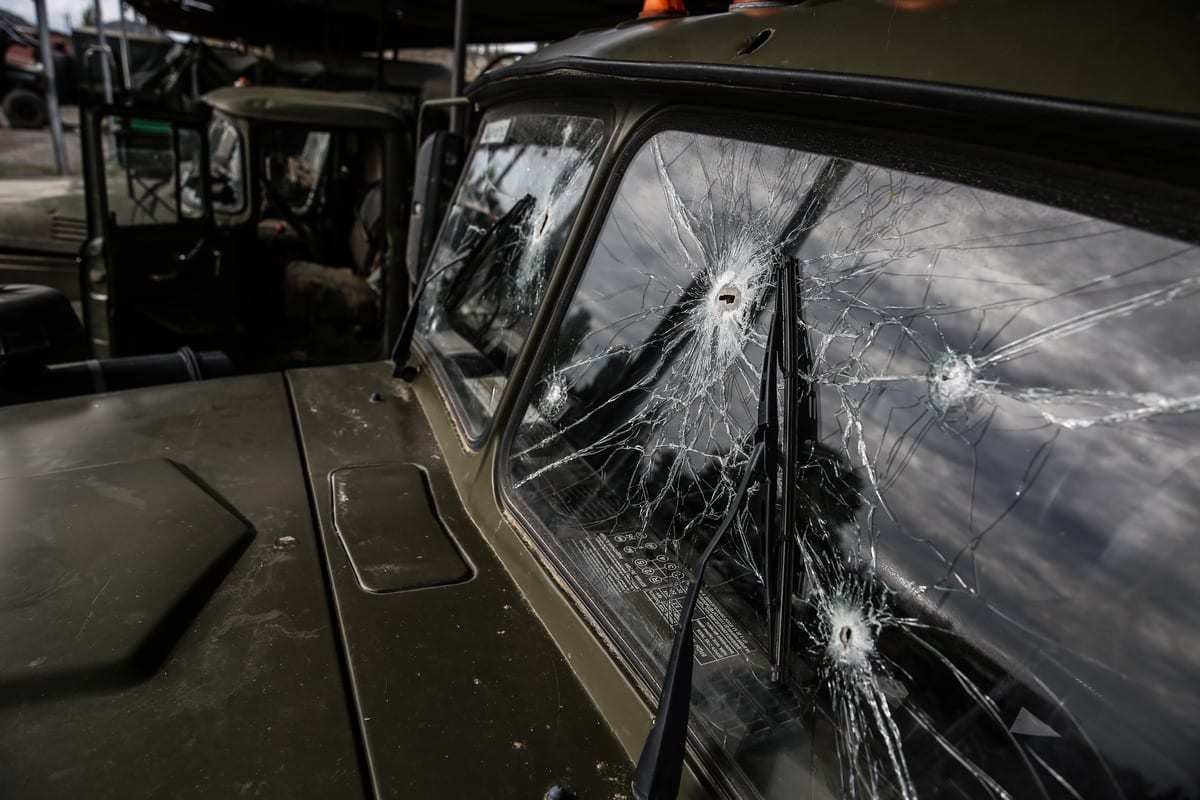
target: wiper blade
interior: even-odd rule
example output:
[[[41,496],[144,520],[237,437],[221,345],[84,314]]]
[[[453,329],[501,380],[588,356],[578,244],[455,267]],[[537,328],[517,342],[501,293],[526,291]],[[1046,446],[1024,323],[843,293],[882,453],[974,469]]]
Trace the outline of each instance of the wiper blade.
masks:
[[[532,194],[527,194],[515,203],[486,230],[466,253],[435,269],[431,269],[424,274],[414,293],[402,327],[393,348],[391,356],[394,363],[393,377],[401,377],[410,382],[415,378],[416,370],[407,366],[411,353],[412,342],[415,331],[420,300],[425,290],[436,279],[456,265],[463,264],[463,274],[468,274],[502,237],[515,228],[517,224],[525,219],[537,201]]]
[[[507,251],[509,255],[519,240],[519,229],[526,221],[537,203],[533,195],[527,193],[481,235],[480,239],[471,247],[465,258],[465,267],[450,280],[442,302],[448,308],[460,304],[466,297],[473,279],[480,275],[485,281],[501,277],[495,273],[507,269],[511,261],[502,255]],[[484,264],[493,253],[498,254],[484,272]]]
[[[735,521],[751,487],[762,481],[772,479],[775,446],[778,436],[778,408],[776,393],[781,319],[779,294],[785,287],[775,294],[759,390],[757,423],[752,439],[754,443],[739,486],[724,516],[693,569],[691,585],[680,609],[677,632],[665,672],[655,723],[647,739],[635,771],[632,789],[635,800],[673,800],[677,795],[683,767],[691,700],[694,639],[691,623],[709,562]]]

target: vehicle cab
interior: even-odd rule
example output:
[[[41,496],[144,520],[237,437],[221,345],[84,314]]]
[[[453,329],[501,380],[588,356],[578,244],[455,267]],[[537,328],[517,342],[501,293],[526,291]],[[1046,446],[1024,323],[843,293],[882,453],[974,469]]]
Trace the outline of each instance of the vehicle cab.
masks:
[[[407,304],[404,276],[393,282],[389,308],[388,281],[403,251],[410,180],[415,95],[251,86],[216,90],[204,96],[205,121],[113,109],[92,111],[86,121],[91,242],[85,248],[88,324],[97,355],[124,355],[159,351],[184,344],[226,350],[242,372],[285,365],[380,358]]]
[[[9,576],[30,575],[1,618],[13,653],[1,676],[0,769],[17,788],[44,796],[256,793],[266,796],[689,798],[1158,798],[1195,796],[1200,619],[1196,594],[1200,378],[1190,369],[1198,325],[1200,87],[1194,16],[1162,7],[1131,14],[1090,3],[890,4],[850,0],[643,19],[573,37],[480,78],[467,91],[476,131],[439,230],[416,276],[391,360],[299,369],[0,410],[6,526],[31,540],[5,561]],[[295,215],[319,147],[305,136],[277,192]],[[72,556],[79,530],[105,558]]]

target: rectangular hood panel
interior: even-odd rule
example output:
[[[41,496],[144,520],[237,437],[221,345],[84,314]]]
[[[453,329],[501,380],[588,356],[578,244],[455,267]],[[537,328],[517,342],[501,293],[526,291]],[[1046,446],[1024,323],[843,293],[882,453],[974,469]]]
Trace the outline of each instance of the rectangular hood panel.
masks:
[[[175,464],[162,458],[64,471],[35,477],[0,480],[0,641],[0,705],[28,696],[69,693],[85,687],[116,686],[147,676],[160,663],[254,536],[252,526],[225,502]]]
[[[57,666],[53,683],[10,692],[0,707],[0,796],[113,800],[141,797],[359,798],[364,794],[363,773],[338,650],[289,402],[281,375],[270,374],[164,386],[0,408],[0,478],[5,486],[27,488],[4,501],[4,559],[42,545],[11,540],[43,538],[43,555],[70,569],[33,566],[18,590],[11,571],[2,577],[9,616],[25,603],[28,623],[46,625],[40,638],[26,631],[19,649],[5,639],[6,669],[28,673]],[[118,680],[83,680],[102,665],[119,665]],[[155,626],[148,609],[167,615],[166,637],[142,629]],[[183,599],[183,614],[165,611]]]

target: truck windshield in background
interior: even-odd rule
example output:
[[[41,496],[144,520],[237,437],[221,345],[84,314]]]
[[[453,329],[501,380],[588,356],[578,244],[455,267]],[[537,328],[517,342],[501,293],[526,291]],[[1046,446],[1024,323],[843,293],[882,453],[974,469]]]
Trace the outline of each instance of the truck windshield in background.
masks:
[[[319,193],[320,185],[325,176],[326,166],[331,148],[332,134],[327,131],[317,131],[286,127],[277,127],[266,133],[267,143],[264,147],[264,171],[270,187],[272,202],[286,203],[291,213],[298,216],[305,216],[310,212]]]
[[[245,208],[245,198],[242,138],[235,124],[227,116],[215,111],[207,129],[209,162],[210,197],[214,211],[230,214],[238,213]],[[195,209],[202,209],[199,162],[194,160],[189,165],[181,190],[181,199],[185,206]]]

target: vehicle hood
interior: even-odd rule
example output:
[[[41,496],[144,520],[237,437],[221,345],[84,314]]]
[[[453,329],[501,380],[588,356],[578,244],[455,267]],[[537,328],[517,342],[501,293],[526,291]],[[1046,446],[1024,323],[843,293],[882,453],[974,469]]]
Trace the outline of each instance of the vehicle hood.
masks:
[[[154,785],[174,795],[229,796],[252,789],[256,795],[299,797],[360,796],[362,785],[332,620],[328,610],[299,451],[283,377],[276,373],[0,408],[0,633],[6,642],[0,668],[0,780],[14,796],[142,797]]]

